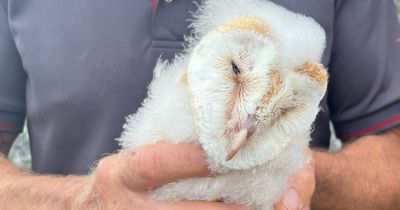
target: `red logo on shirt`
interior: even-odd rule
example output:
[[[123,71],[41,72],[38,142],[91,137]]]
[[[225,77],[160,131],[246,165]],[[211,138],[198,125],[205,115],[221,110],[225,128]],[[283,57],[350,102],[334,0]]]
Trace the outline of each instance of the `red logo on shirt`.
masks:
[[[155,12],[158,2],[158,0],[151,0],[152,8],[153,14]]]

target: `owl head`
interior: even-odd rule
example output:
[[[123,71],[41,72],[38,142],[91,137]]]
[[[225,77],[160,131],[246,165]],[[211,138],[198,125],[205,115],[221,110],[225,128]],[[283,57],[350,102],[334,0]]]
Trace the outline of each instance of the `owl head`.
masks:
[[[310,29],[310,25],[305,25],[304,31],[310,30],[314,33],[314,37],[293,34],[289,36],[276,28],[269,26],[264,19],[257,17],[240,17],[231,21],[224,23],[205,34],[192,49],[185,80],[189,88],[192,106],[201,142],[208,156],[219,164],[231,169],[246,169],[266,163],[284,151],[298,136],[308,132],[319,110],[319,103],[325,94],[327,83],[327,72],[319,62],[324,46],[325,35],[320,27],[315,24]]]

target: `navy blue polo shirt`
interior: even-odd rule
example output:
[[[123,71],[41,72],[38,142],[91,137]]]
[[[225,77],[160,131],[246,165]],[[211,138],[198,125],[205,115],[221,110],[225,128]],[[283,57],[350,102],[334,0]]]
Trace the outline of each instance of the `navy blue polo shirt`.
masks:
[[[152,70],[158,57],[162,54],[164,58],[169,59],[182,50],[183,36],[190,33],[187,20],[196,7],[192,1],[161,1],[154,7],[155,0],[67,0],[40,0],[36,1],[16,0],[0,0],[0,132],[20,132],[26,116],[28,121],[34,170],[40,173],[75,174],[86,174],[94,162],[104,154],[118,150],[117,142],[113,140],[120,135],[125,116],[136,111],[146,94],[146,88],[152,77]],[[273,0],[287,8],[314,18],[322,25],[327,35],[327,44],[322,63],[329,68],[330,77],[328,93],[321,104],[323,111],[318,115],[313,134],[312,146],[327,147],[329,143],[329,119],[333,122],[339,137],[349,139],[386,130],[400,123],[400,30],[392,0]]]

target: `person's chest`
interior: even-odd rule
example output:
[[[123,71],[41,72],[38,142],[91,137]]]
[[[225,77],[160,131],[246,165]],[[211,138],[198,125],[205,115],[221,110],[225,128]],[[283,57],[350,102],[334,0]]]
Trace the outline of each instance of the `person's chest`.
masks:
[[[94,104],[104,111],[111,108],[118,109],[122,114],[134,112],[145,96],[146,88],[152,77],[152,70],[157,59],[161,54],[163,58],[170,59],[183,49],[184,35],[191,33],[188,27],[191,16],[190,11],[195,12],[197,7],[193,1],[185,0],[159,0],[156,9],[152,8],[152,0],[119,0],[115,1],[105,0],[40,0],[36,1],[14,0],[9,2],[9,19],[11,28],[28,77],[27,89],[28,115],[33,121],[39,114],[55,112],[68,105],[70,113],[77,113]],[[320,23],[327,33],[327,48],[322,62],[327,66],[329,62],[333,26],[334,10],[334,0],[273,0],[288,9],[313,17]]]
[[[124,0],[115,1],[99,0],[72,0],[68,1],[56,0],[46,0],[34,1],[14,0],[9,3],[9,13],[10,26],[26,69],[30,73],[41,73],[42,71],[60,73],[63,69],[59,68],[59,64],[67,63],[71,65],[75,64],[77,68],[69,67],[69,72],[76,70],[82,73],[80,68],[85,67],[86,70],[121,67],[121,63],[125,63],[129,60],[134,60],[135,64],[154,61],[150,59],[143,59],[152,57],[152,54],[146,54],[151,48],[155,48],[156,54],[163,53],[165,57],[171,58],[173,54],[180,51],[183,47],[184,35],[188,35],[191,31],[188,27],[191,16],[190,11],[195,12],[197,7],[192,1],[174,0],[159,0],[155,10],[151,7],[157,0],[138,0],[134,1]],[[329,51],[332,39],[331,35],[333,27],[334,9],[334,0],[319,1],[315,0],[272,0],[290,10],[310,16],[317,20],[327,32],[327,51]],[[137,68],[137,71],[151,71],[151,69]],[[324,64],[328,63],[328,54],[324,58]],[[133,65],[133,69],[139,65]]]

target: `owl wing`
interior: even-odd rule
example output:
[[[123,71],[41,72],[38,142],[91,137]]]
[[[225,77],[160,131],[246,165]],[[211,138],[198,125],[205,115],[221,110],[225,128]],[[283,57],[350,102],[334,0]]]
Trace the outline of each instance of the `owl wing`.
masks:
[[[192,111],[190,104],[189,95],[186,84],[182,79],[186,72],[185,58],[175,58],[172,64],[165,61],[159,60],[154,70],[153,80],[150,84],[148,90],[148,95],[137,112],[127,117],[126,123],[124,126],[124,131],[118,140],[123,149],[142,146],[142,145],[149,144],[162,140],[177,142],[191,142],[197,139]]]

